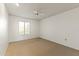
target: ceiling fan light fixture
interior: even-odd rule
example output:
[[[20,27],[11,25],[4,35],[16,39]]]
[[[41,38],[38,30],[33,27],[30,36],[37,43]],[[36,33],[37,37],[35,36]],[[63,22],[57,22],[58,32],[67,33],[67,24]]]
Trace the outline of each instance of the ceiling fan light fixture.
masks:
[[[40,15],[38,14],[40,13],[35,13],[36,16]]]
[[[38,10],[34,10],[34,13],[37,17],[39,15]]]

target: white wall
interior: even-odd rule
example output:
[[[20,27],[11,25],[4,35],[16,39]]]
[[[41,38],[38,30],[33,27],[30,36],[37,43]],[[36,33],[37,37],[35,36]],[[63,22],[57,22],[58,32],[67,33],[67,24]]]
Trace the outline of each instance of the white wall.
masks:
[[[33,20],[25,19],[20,17],[9,15],[9,42],[18,41],[26,39],[29,39],[39,37],[39,21],[37,20]],[[30,35],[22,36],[19,35],[18,30],[18,22],[21,21],[29,21],[31,24],[31,30]]]
[[[67,46],[72,48],[77,49],[79,50],[79,8],[75,8],[75,9],[68,11],[58,15],[47,18],[40,21],[40,28],[41,26],[40,30],[41,32],[40,33],[40,37],[47,39],[51,41],[53,41],[60,44]],[[68,40],[65,40],[66,39]]]
[[[4,4],[0,4],[0,55],[4,55],[6,51],[8,44],[8,17],[6,9]]]

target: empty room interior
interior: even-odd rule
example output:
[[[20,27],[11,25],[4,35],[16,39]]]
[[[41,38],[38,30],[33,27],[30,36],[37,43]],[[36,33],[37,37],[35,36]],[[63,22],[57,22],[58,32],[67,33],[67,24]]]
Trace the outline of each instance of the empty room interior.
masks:
[[[79,56],[79,3],[0,3],[0,56]]]

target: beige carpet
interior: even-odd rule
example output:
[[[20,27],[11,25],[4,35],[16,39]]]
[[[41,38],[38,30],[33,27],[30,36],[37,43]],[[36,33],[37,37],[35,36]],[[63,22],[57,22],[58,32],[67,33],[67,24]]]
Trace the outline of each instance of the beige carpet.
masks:
[[[58,43],[51,42],[47,40],[41,39],[30,39],[28,40],[20,41],[12,43],[10,43],[6,53],[6,56],[79,56],[79,51],[66,47],[62,45],[56,44]]]

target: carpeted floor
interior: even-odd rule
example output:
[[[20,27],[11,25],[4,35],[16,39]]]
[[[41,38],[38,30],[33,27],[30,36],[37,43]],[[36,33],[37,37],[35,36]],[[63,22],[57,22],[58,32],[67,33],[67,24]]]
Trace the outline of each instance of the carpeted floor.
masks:
[[[10,43],[6,53],[6,56],[79,56],[79,51],[77,50],[72,49],[59,44],[52,42],[49,41],[44,39],[28,39],[30,40],[25,40],[16,42]]]

